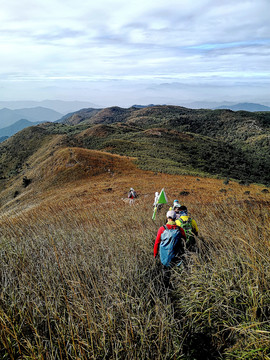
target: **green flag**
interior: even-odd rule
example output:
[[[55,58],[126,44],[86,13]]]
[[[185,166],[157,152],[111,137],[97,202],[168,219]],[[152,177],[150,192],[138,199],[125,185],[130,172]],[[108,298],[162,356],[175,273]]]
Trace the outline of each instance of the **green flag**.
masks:
[[[164,189],[165,188],[163,188],[160,193],[159,195],[158,202],[156,203],[161,204],[167,204],[168,202]]]
[[[152,220],[155,220],[157,211],[158,211],[158,205],[161,204],[167,204],[168,202],[164,189],[164,187],[158,195],[157,191],[155,194],[154,209],[153,213]]]

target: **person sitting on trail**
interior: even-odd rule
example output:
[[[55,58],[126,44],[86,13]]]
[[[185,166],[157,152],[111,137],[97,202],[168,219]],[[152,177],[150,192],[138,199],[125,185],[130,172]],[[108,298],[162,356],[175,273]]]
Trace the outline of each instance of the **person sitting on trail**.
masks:
[[[180,265],[182,261],[181,257],[184,253],[185,248],[184,244],[186,239],[185,231],[181,227],[177,225],[175,221],[176,215],[175,211],[169,210],[166,215],[167,221],[166,225],[160,227],[157,234],[154,246],[154,257],[156,258],[159,252],[161,262],[163,267],[163,273],[164,283],[167,288],[169,286],[170,276],[170,268],[174,265]]]
[[[130,199],[129,203],[131,204],[134,203],[134,199],[138,196],[137,195],[134,189],[132,188],[131,187],[128,193],[128,198]]]
[[[195,251],[196,249],[196,243],[195,236],[198,236],[198,227],[196,221],[193,219],[188,215],[188,211],[186,206],[183,205],[179,207],[179,217],[176,221],[176,224],[184,229],[186,236],[186,246],[187,250],[191,251]]]

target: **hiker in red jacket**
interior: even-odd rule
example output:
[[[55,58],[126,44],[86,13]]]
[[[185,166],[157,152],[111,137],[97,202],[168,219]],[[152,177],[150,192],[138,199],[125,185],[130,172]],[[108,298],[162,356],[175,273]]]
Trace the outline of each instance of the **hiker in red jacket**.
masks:
[[[184,249],[183,240],[186,241],[185,231],[175,223],[176,215],[175,210],[169,210],[166,215],[167,219],[167,224],[159,228],[155,242],[154,247],[154,257],[156,258],[158,253],[160,252],[160,258],[162,265],[163,281],[166,288],[170,289],[170,285],[171,269],[173,265],[178,265],[182,263],[181,255],[184,253]]]
[[[166,225],[168,229],[175,229],[180,226],[175,224],[176,215],[175,211],[171,210],[170,209],[167,213],[166,218],[167,216],[167,223]],[[161,240],[161,235],[164,231],[165,230],[164,226],[161,226],[158,231],[154,246],[154,257],[156,258],[157,254],[158,256],[159,247]],[[184,229],[180,228],[183,238],[186,242],[186,237]]]

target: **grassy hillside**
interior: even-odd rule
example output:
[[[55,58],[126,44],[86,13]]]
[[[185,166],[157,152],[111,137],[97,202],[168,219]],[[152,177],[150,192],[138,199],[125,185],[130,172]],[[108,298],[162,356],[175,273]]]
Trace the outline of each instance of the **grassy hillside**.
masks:
[[[39,150],[43,143],[48,142],[52,137],[45,129],[39,126],[33,126],[35,127],[30,127],[23,130],[14,136],[9,138],[4,142],[0,144],[0,178],[8,178],[12,177],[20,172],[25,165],[29,157]]]
[[[81,148],[57,148],[56,142],[49,147],[44,143],[40,154],[33,153],[30,158],[32,166],[28,174],[33,180],[16,198],[7,202],[0,212],[0,277],[1,281],[0,314],[0,357],[14,359],[192,359],[267,359],[270,351],[269,329],[270,278],[269,215],[270,195],[257,185],[243,186],[231,181],[225,186],[222,180],[198,177],[160,174],[139,170],[129,158]],[[199,226],[198,246],[201,251],[188,257],[188,267],[175,269],[172,276],[173,291],[169,294],[163,285],[159,261],[153,258],[153,245],[158,228],[162,225],[168,205],[161,210],[155,222],[151,221],[154,193],[164,187],[170,203],[176,198],[186,205]],[[132,185],[140,196],[133,207],[126,200],[127,192]],[[13,186],[20,186],[20,175]],[[54,153],[48,153],[54,147]]]
[[[155,106],[147,108],[139,109],[135,108],[123,109],[115,107],[102,110],[90,118],[82,117],[80,123],[82,127],[98,124],[107,124],[107,138],[94,137],[91,133],[83,132],[84,139],[81,143],[84,147],[104,149],[131,156],[140,156],[138,163],[141,167],[156,171],[163,171],[173,173],[181,173],[190,169],[195,173],[217,174],[236,178],[248,182],[270,183],[270,113],[251,113],[243,111],[234,112],[229,110],[195,110],[174,106]],[[166,131],[159,131],[160,129],[175,130],[175,136],[168,137]],[[191,141],[182,141],[183,137],[194,139]],[[153,129],[152,136],[150,131],[145,134],[146,129]],[[189,161],[188,168],[185,164],[187,157]],[[70,141],[76,144],[70,135]],[[158,152],[154,151],[158,146]],[[70,123],[67,118],[66,123]]]
[[[175,106],[154,106],[140,109],[134,107],[127,109],[115,107],[100,110],[96,109],[84,109],[65,118],[62,123],[45,123],[36,127],[32,127],[16,134],[7,141],[0,144],[0,175],[2,188],[9,186],[10,181],[21,174],[27,176],[27,168],[32,166],[30,158],[35,152],[42,153],[41,149],[44,144],[48,147],[51,141],[54,145],[53,149],[48,149],[48,154],[53,153],[56,148],[67,147],[78,147],[95,150],[99,150],[127,156],[134,157],[137,165],[142,169],[173,174],[189,174],[207,176],[216,176],[240,180],[244,183],[255,182],[270,185],[270,132],[269,128],[270,118],[268,113],[250,113],[241,111],[235,112],[228,110],[193,110]]]
[[[47,123],[25,129],[0,145],[0,359],[124,359],[183,359],[187,360],[218,359],[269,359],[270,349],[270,244],[270,191],[259,184],[242,185],[239,181],[218,179],[216,175],[261,183],[269,181],[269,115],[259,114],[235,113],[228,111],[191,110],[177,107],[154,107],[141,109],[109,109],[61,124]],[[187,267],[174,268],[172,276],[172,291],[168,292],[164,285],[159,260],[153,259],[153,246],[158,228],[163,224],[166,212],[175,198],[187,207],[199,226],[198,253],[187,254]],[[169,203],[158,213],[156,221],[152,221],[154,193],[165,188]],[[134,188],[139,196],[134,205],[130,206],[126,195],[130,187]]]
[[[101,123],[108,124],[117,122],[126,123],[132,123],[140,127],[146,128],[160,126],[181,131],[186,131],[216,138],[225,139],[230,142],[234,140],[244,140],[252,136],[270,131],[270,112],[259,112],[255,113],[244,111],[239,111],[235,112],[230,110],[213,110],[201,109],[197,110],[176,106],[163,106],[158,106],[148,107],[140,109],[134,108],[125,109],[117,107],[112,107],[98,111],[94,116],[89,117],[85,109],[76,113],[80,118],[80,122],[91,124],[96,124]],[[65,119],[65,124],[72,124],[73,116]],[[88,110],[93,114],[93,109]]]

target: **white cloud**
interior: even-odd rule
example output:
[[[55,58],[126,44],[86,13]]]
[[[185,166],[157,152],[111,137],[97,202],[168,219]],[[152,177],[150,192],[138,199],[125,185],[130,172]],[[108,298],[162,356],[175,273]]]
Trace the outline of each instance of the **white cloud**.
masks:
[[[192,84],[195,97],[200,96],[194,85],[201,91],[201,98],[207,94],[202,89],[203,85],[210,97],[217,94],[214,87],[224,83],[224,88],[228,89],[227,79],[230,79],[230,87],[240,91],[237,85],[243,80],[248,89],[244,93],[248,92],[259,100],[269,83],[270,25],[268,18],[270,11],[270,0],[246,0],[238,1],[194,0],[142,1],[106,0],[81,2],[77,4],[70,0],[14,0],[1,4],[0,23],[0,44],[1,48],[0,67],[0,94],[1,98],[43,96],[47,98],[57,96],[76,98],[83,95],[95,96],[95,90],[109,97],[111,88],[116,90],[124,102],[127,91],[121,92],[121,87],[131,89],[140,87],[140,91],[150,87],[150,82],[156,86],[154,93],[164,91],[157,84],[164,82]],[[27,91],[21,91],[24,80]],[[114,79],[122,86],[116,88]],[[227,93],[223,92],[224,100]],[[258,81],[261,87],[258,91]],[[50,92],[46,95],[49,86]]]

